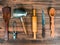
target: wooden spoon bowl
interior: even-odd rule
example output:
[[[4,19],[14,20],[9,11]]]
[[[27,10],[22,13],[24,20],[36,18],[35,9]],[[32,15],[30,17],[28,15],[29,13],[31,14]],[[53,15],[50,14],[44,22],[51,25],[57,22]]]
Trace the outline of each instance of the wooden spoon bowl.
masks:
[[[55,10],[54,8],[51,8],[49,12],[50,17],[51,16],[54,16],[56,11]]]

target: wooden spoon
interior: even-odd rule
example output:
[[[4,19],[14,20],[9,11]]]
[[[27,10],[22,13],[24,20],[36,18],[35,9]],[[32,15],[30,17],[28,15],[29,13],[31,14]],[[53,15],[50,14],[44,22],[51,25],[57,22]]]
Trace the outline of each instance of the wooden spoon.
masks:
[[[51,8],[49,12],[49,13],[51,20],[51,36],[53,39],[55,35],[54,28],[54,22],[55,10],[54,8]]]

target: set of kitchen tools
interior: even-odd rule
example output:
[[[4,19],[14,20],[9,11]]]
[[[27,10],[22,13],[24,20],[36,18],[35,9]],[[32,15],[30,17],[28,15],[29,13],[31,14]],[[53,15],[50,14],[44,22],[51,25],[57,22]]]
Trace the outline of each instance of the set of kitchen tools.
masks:
[[[4,23],[5,21],[5,37],[4,35],[5,40],[9,40],[9,32],[8,34],[9,26],[9,21],[11,17],[11,7],[7,6],[2,8]],[[13,10],[13,18],[19,18],[21,20],[23,27],[24,33],[27,34],[27,31],[23,20],[23,16],[27,16],[27,12],[28,13],[24,8],[16,8],[14,9]],[[34,39],[36,40],[37,38],[37,31],[38,33],[37,26],[37,21],[38,23],[37,19],[38,17],[36,15],[36,9],[33,9],[32,22],[32,26],[33,38]],[[55,13],[55,9],[51,7],[49,11],[49,15],[51,19],[50,23],[51,21],[51,27],[50,25],[51,29],[51,37],[55,38],[54,37],[55,34],[54,29],[54,19]],[[42,37],[45,37],[45,16],[43,8],[42,11]],[[15,29],[14,29],[16,26],[16,21],[14,21],[13,24],[13,39],[15,40],[17,36],[17,33]]]

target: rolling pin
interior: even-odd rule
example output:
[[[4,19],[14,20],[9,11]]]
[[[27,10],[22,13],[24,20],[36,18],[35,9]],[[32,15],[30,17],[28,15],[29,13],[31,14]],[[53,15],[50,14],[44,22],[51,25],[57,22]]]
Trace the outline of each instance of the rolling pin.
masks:
[[[36,13],[36,9],[33,9],[33,13],[32,20],[32,28],[34,36],[34,39],[36,39],[37,35],[36,37],[37,33],[37,18]]]
[[[11,7],[5,6],[7,7],[3,7],[2,9],[4,22],[5,22],[5,37],[4,35],[5,40],[8,40],[9,38],[9,32],[8,34],[9,26],[9,22],[11,15]]]
[[[53,39],[55,35],[54,26],[54,22],[55,10],[56,9],[52,8],[49,10],[49,14],[51,19],[51,36]]]

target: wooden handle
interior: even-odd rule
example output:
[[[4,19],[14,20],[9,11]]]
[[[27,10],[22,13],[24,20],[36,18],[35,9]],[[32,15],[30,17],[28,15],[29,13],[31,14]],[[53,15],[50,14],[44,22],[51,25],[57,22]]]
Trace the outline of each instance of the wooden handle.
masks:
[[[21,20],[23,27],[25,34],[27,34],[27,30],[26,30],[24,22],[22,17],[21,16]]]
[[[8,33],[8,28],[9,30],[8,24],[10,24],[6,22],[5,25],[5,40],[7,41],[9,36]]]
[[[36,11],[37,10],[33,9],[33,16],[36,16]]]
[[[51,19],[51,36],[53,39],[55,35],[54,28],[54,16],[52,16]]]
[[[36,37],[36,32],[34,32],[34,39],[36,39],[37,35]]]

